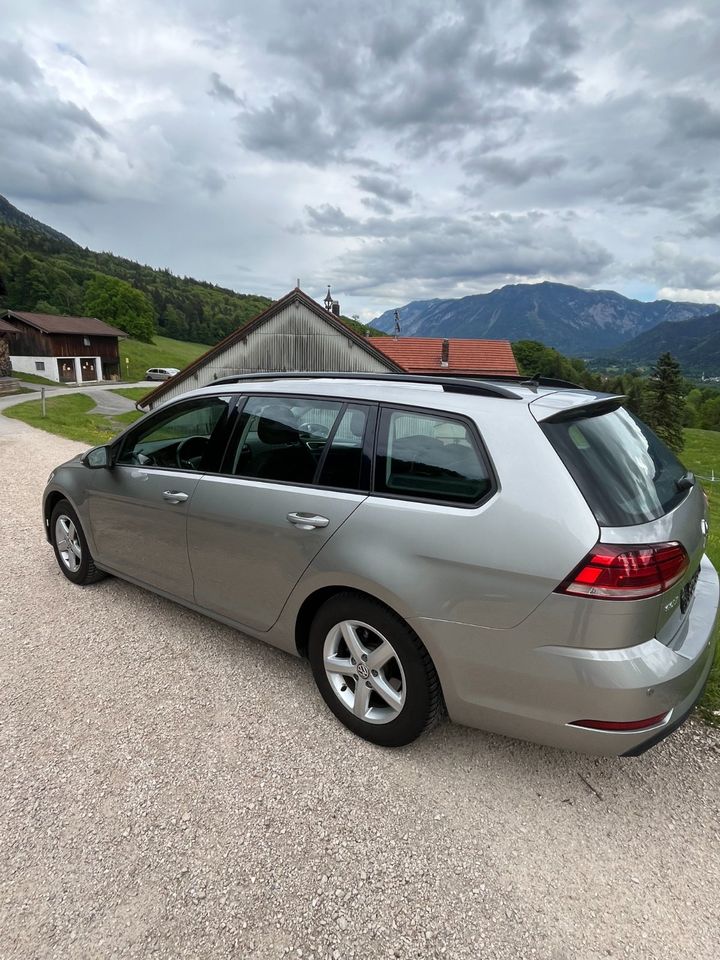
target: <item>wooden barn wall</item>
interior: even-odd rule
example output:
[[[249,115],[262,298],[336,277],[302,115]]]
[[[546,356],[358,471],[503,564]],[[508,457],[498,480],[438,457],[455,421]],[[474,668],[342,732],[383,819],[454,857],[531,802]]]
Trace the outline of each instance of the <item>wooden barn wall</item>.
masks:
[[[242,373],[307,371],[386,372],[392,368],[380,358],[373,357],[359,345],[332,327],[299,302],[295,302],[251,333],[208,361],[204,366],[162,395],[157,401],[163,403],[190,390],[207,385],[219,378]]]
[[[85,345],[83,335],[63,334],[45,334],[29,326],[19,324],[16,320],[12,323],[19,332],[12,338],[11,351],[14,356],[96,357],[112,362],[119,360],[118,341],[116,337],[105,337],[89,336],[90,345]]]

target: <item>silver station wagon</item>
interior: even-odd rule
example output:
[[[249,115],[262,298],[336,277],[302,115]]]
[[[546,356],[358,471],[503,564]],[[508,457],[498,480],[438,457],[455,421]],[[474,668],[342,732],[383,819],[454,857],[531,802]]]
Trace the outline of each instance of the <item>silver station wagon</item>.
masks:
[[[482,729],[593,754],[638,754],[682,724],[703,691],[713,657],[719,578],[704,553],[707,534],[706,501],[700,485],[653,433],[622,407],[622,399],[553,381],[472,380],[335,373],[233,377],[173,400],[138,421],[111,443],[59,466],[50,477],[42,502],[45,530],[63,574],[76,584],[89,584],[107,574],[121,577],[309,660],[320,693],[335,716],[351,730],[378,745],[397,746],[412,742],[446,710],[452,720]]]

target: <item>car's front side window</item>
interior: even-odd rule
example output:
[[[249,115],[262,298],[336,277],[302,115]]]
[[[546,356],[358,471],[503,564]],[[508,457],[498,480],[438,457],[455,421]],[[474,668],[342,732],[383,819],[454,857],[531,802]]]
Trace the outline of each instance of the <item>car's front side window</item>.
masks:
[[[225,432],[231,401],[230,396],[200,398],[177,404],[142,421],[138,427],[125,436],[116,463],[145,467],[150,466],[209,472],[217,468],[222,452],[220,441]]]
[[[305,484],[312,483],[339,414],[345,404],[340,400],[322,400],[284,396],[277,397],[251,396],[247,401],[239,418],[238,437],[229,471],[236,476]]]
[[[381,416],[375,475],[375,492],[423,500],[475,504],[490,491],[492,482],[489,470],[479,452],[477,445],[467,424],[461,420],[436,414],[395,409],[384,409]]]

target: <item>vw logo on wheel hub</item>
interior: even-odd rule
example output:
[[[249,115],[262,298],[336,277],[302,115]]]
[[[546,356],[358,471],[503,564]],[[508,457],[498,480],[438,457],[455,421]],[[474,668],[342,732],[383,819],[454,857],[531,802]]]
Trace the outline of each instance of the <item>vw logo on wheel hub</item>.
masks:
[[[370,672],[367,666],[364,662],[358,662],[357,666],[357,670],[358,676],[362,679],[366,679],[370,676]]]

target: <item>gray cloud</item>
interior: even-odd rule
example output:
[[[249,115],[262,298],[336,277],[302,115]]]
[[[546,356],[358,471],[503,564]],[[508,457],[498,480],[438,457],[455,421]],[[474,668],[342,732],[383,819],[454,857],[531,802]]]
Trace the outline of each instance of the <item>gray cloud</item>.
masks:
[[[375,196],[369,197],[362,197],[360,202],[368,209],[377,214],[385,216],[390,215],[393,211],[393,207],[389,204]]]
[[[29,89],[38,85],[42,80],[42,73],[35,60],[27,54],[19,41],[11,42],[0,40],[0,78],[8,84],[12,84],[24,89]]]
[[[698,219],[692,226],[688,232],[688,235],[698,237],[711,237],[720,236],[720,212],[712,216]]]
[[[210,76],[210,89],[207,91],[210,96],[223,102],[227,102],[242,106],[244,105],[244,100],[236,94],[235,90],[223,81],[219,73],[213,71]]]
[[[335,158],[342,152],[339,138],[327,128],[319,108],[308,101],[304,101],[292,94],[272,97],[269,107],[243,110],[238,117],[241,141],[250,150],[257,151],[282,160],[299,161],[321,166]]]
[[[712,107],[705,99],[686,95],[676,95],[668,98],[668,113],[671,136],[682,136],[694,139],[709,140],[720,139],[720,110]]]
[[[503,185],[518,186],[536,177],[550,177],[555,175],[567,165],[567,158],[561,156],[545,155],[540,155],[519,159],[497,155],[487,155],[470,159],[464,166],[467,172],[481,174],[488,179]]]
[[[692,253],[675,243],[662,242],[656,244],[651,259],[637,265],[639,270],[650,276],[661,278],[661,286],[691,290],[717,290],[720,286],[720,261],[714,257],[703,256]]]
[[[633,296],[650,297],[661,287],[705,294],[714,282],[720,186],[716,173],[720,122],[720,25],[713,0],[648,0],[591,2],[587,0],[409,0],[390,6],[383,0],[352,7],[332,0],[266,0],[261,6],[225,0],[182,0],[172,8],[139,0],[104,8],[39,0],[4,10],[0,60],[0,190],[79,241],[257,292],[283,293],[299,273],[308,286],[330,277],[351,311],[369,316],[404,297],[465,294],[511,280],[552,278],[615,287]],[[135,33],[138,21],[153,40],[151,57]],[[92,69],[79,69],[79,51],[92,52]],[[209,109],[208,95],[228,109]]]
[[[352,251],[346,255],[345,268],[354,281],[349,288],[355,292],[382,289],[387,285],[389,277],[403,277],[407,283],[426,290],[464,285],[491,285],[541,277],[586,284],[597,280],[612,262],[612,255],[598,244],[578,241],[565,226],[538,225],[530,218],[507,221],[487,218],[473,227],[451,220],[420,224],[420,230],[410,230],[392,241],[384,240],[371,245],[369,249]]]
[[[364,191],[370,193],[383,200],[397,204],[406,205],[411,202],[413,195],[412,191],[389,179],[373,175],[357,175],[355,179],[357,186]]]
[[[71,102],[51,99],[21,100],[9,93],[4,98],[2,114],[0,118],[0,128],[5,134],[26,140],[30,143],[43,143],[55,146],[65,146],[73,142],[85,132],[104,139],[108,136],[107,132],[85,108],[81,108]]]
[[[573,234],[565,223],[551,220],[539,210],[520,214],[478,214],[471,218],[434,216],[376,217],[363,220],[349,216],[340,208],[328,204],[306,208],[308,230],[336,237],[364,237],[364,246],[349,251],[341,261],[349,292],[357,294],[386,290],[394,277],[402,276],[405,282],[416,291],[429,290],[435,285],[445,288],[461,283],[501,283],[540,277],[587,283],[603,275],[614,259],[598,242],[582,240]]]

